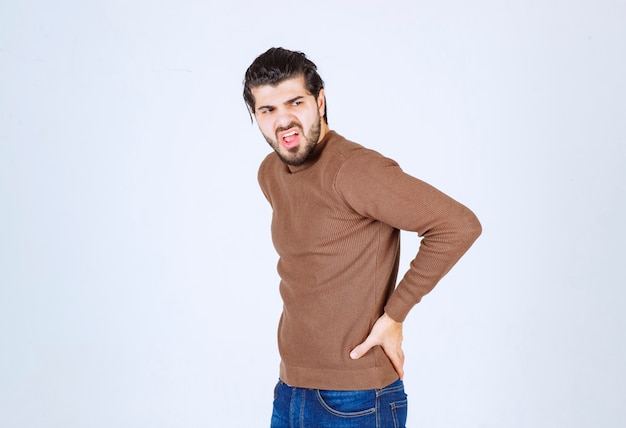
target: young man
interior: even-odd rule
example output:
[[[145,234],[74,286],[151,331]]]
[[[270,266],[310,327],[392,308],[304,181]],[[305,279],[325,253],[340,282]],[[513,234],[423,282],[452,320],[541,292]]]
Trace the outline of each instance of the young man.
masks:
[[[258,177],[262,191],[272,207],[272,238],[279,257],[280,292],[284,303],[278,331],[278,341],[281,358],[280,379],[276,387],[271,427],[405,427],[407,404],[403,383],[402,323],[412,307],[422,299],[453,266],[481,233],[480,223],[469,209],[427,184],[404,173],[395,162],[344,138],[328,127],[324,86],[315,66],[304,54],[273,47],[255,59],[245,73],[244,98],[264,137],[273,149],[260,166]],[[401,281],[396,285],[400,248],[400,229],[416,232],[422,239],[418,253]]]

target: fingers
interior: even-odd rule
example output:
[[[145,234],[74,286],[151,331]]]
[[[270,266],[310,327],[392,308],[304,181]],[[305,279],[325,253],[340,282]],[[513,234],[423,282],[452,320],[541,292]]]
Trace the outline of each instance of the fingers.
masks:
[[[399,323],[384,314],[374,325],[370,333],[364,342],[355,347],[350,353],[351,359],[357,359],[363,356],[373,347],[379,345],[387,356],[392,364],[400,379],[403,379],[404,373],[403,364],[404,366],[404,353],[401,346],[402,342],[402,323]]]
[[[403,379],[404,375],[404,371],[403,367],[404,363],[404,353],[400,348],[399,351],[394,353],[385,351],[400,379]]]
[[[404,371],[403,367],[405,359],[403,350],[400,348],[396,348],[388,349],[384,344],[380,344],[383,350],[389,359],[398,375],[401,380],[404,376]],[[353,359],[358,359],[367,353],[373,346],[378,345],[369,338],[366,341],[356,347],[351,351],[350,356]]]
[[[353,359],[357,359],[366,354],[372,347],[376,345],[371,339],[371,336],[368,336],[364,342],[360,344],[351,351],[350,356]]]

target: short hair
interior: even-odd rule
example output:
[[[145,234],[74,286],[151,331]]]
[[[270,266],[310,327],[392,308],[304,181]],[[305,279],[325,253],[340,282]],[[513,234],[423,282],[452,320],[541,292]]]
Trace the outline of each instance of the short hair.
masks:
[[[246,71],[244,81],[243,97],[251,113],[255,111],[255,101],[252,93],[252,89],[259,86],[268,85],[275,86],[288,79],[300,76],[304,77],[306,88],[314,97],[317,101],[321,89],[324,89],[324,83],[317,71],[317,66],[301,52],[288,50],[283,48],[278,47],[276,48],[271,48],[256,58]],[[326,104],[325,102],[323,119],[328,124]]]

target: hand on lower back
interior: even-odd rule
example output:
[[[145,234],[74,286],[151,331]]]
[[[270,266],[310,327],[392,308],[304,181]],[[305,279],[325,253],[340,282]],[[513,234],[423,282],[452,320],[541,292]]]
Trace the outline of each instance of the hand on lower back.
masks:
[[[400,379],[402,379],[404,374],[403,366],[404,362],[404,354],[402,348],[402,323],[395,321],[384,313],[375,323],[365,341],[357,346],[351,351],[350,356],[353,359],[358,359],[375,346],[380,345],[394,367]]]

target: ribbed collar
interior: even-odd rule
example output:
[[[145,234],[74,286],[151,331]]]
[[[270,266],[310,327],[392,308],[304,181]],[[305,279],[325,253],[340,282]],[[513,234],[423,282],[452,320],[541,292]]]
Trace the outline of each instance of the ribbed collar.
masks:
[[[316,163],[324,148],[332,136],[336,135],[335,131],[329,130],[322,140],[318,142],[313,152],[309,158],[302,164],[297,166],[287,165],[288,169],[290,173],[296,173],[307,169]]]

